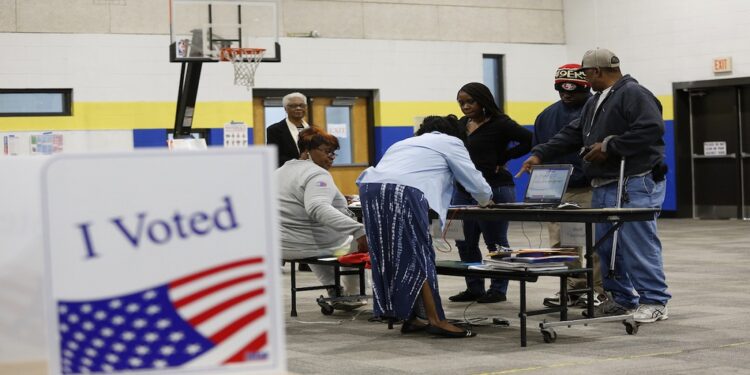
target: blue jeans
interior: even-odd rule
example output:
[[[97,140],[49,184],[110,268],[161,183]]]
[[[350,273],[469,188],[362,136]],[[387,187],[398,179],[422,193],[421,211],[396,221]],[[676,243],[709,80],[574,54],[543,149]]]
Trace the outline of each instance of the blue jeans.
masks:
[[[509,247],[507,235],[509,223],[504,220],[489,221],[485,220],[467,220],[463,219],[464,241],[456,241],[461,261],[466,262],[477,263],[482,261],[482,254],[478,244],[481,233],[489,250],[492,251],[497,250],[499,246]],[[497,203],[515,202],[515,186],[498,186],[493,188],[493,201]],[[477,295],[485,294],[484,279],[476,277],[466,277],[467,289]],[[478,204],[469,194],[456,188],[451,204],[458,205],[467,205]],[[504,294],[507,292],[508,280],[493,278],[490,284],[490,290]]]
[[[627,308],[634,308],[641,304],[666,304],[672,296],[668,291],[663,266],[661,243],[657,234],[656,214],[653,220],[638,222],[626,222],[619,228],[615,264],[615,278],[608,277],[612,246],[612,238],[606,239],[597,250],[599,256],[604,289],[612,293],[614,301]],[[627,178],[621,208],[660,208],[664,200],[666,180],[655,183],[650,175]],[[617,182],[593,189],[592,208],[616,207],[617,193]],[[597,240],[612,227],[611,223],[597,223],[596,228]]]

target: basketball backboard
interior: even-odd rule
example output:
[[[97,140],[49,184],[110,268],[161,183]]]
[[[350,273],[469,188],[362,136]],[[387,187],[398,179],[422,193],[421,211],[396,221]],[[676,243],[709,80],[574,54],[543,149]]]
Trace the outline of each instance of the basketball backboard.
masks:
[[[278,39],[279,31],[280,7],[279,0],[168,0],[170,16],[170,62],[208,61],[219,61],[220,50],[227,47],[238,48],[261,48],[266,50],[262,62],[279,62],[281,57]]]

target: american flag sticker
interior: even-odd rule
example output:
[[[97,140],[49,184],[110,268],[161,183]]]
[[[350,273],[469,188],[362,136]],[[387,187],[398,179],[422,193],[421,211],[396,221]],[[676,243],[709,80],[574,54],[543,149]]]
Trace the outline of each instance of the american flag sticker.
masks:
[[[315,185],[319,187],[326,187],[329,186],[325,183],[327,182],[321,181],[317,181]]]
[[[267,326],[264,322],[267,314],[263,297],[266,292],[262,282],[263,276],[263,258],[252,258],[217,266],[154,287],[104,299],[77,301],[57,301],[62,369],[64,374],[165,368],[186,366],[215,365],[267,359]]]
[[[118,155],[64,155],[50,159],[43,176],[43,216],[45,233],[48,334],[50,374],[136,373],[141,374],[245,374],[250,372],[285,373],[284,330],[281,307],[276,210],[271,174],[275,167],[274,153],[257,149],[226,152],[174,153],[166,157],[158,153]],[[164,169],[172,171],[175,175],[142,189],[131,182],[149,180],[163,174]],[[258,172],[236,174],[234,168]],[[194,168],[204,171],[209,175],[195,175]],[[214,181],[226,181],[228,186],[218,186]]]

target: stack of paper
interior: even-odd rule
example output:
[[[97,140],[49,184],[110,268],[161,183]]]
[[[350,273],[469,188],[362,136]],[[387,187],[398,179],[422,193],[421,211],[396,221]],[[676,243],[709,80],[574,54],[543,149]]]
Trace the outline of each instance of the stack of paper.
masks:
[[[494,268],[513,269],[525,270],[538,269],[568,269],[564,262],[555,262],[551,261],[535,263],[531,262],[522,262],[507,260],[503,260],[489,259],[483,261],[483,264],[490,266]]]
[[[489,254],[489,259],[483,261],[482,265],[476,265],[473,269],[496,270],[542,271],[563,270],[568,268],[565,262],[570,262],[578,259],[578,251],[574,248],[530,248],[528,249],[509,249],[509,251],[502,251],[494,252]]]
[[[490,258],[494,260],[501,260],[509,262],[532,263],[546,263],[567,262],[571,262],[578,259],[578,253],[576,249],[572,248],[537,248],[533,249],[520,249],[508,251],[490,253]]]

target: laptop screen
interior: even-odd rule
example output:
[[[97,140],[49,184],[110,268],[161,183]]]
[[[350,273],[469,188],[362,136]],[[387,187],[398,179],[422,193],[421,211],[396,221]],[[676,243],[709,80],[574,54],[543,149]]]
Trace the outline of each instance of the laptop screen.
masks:
[[[566,190],[568,181],[573,169],[572,165],[539,165],[532,168],[524,200],[525,202],[536,203],[560,203]]]

